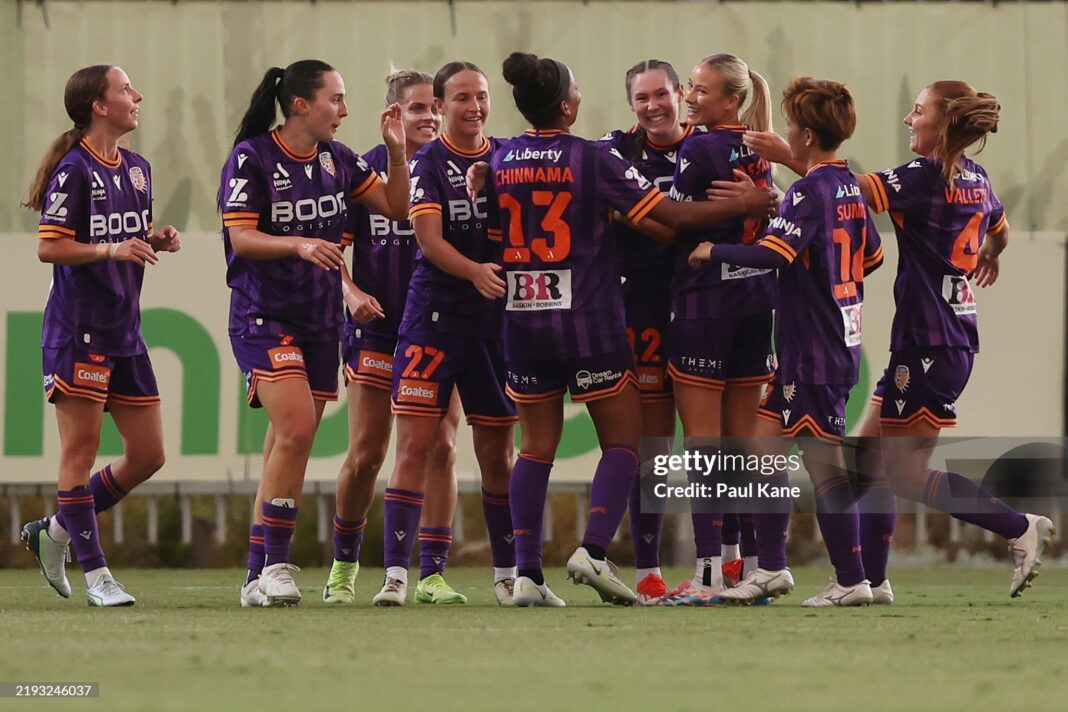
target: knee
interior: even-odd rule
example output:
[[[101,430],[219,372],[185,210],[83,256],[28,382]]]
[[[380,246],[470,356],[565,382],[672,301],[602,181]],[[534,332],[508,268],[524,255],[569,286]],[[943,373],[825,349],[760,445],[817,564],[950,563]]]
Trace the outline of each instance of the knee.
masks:
[[[275,439],[274,448],[283,450],[290,453],[306,453],[310,451],[314,442],[316,427],[314,420],[305,421],[289,422],[274,428]]]
[[[355,447],[346,459],[347,468],[351,470],[355,478],[360,480],[369,478],[374,479],[380,470],[384,462],[386,454],[386,448],[384,444],[375,443],[357,442]]]
[[[456,453],[454,443],[451,438],[439,438],[434,444],[429,456],[428,460],[431,465],[437,469],[446,470],[452,470],[456,461]]]
[[[158,447],[154,447],[150,449],[142,449],[132,452],[127,452],[127,460],[131,467],[142,473],[145,478],[149,477],[162,469],[165,463],[166,459],[162,444]]]

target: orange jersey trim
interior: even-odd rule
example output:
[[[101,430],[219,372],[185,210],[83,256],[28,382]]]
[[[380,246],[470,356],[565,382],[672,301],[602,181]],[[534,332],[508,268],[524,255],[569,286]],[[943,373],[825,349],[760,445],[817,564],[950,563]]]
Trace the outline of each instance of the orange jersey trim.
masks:
[[[474,414],[467,416],[466,421],[469,425],[477,425],[499,427],[511,426],[518,422],[518,416],[487,416]]]
[[[686,139],[693,135],[695,127],[687,125],[683,127],[684,131],[682,137],[677,141],[671,144],[659,144],[654,141],[647,135],[646,140],[646,145],[649,147],[659,151],[666,151],[676,148]],[[632,127],[632,132],[635,130]]]
[[[391,406],[391,412],[395,415],[409,415],[423,417],[443,417],[445,414],[445,409],[441,408],[423,407],[408,405],[401,406],[392,401]]]
[[[638,387],[638,383],[636,375],[631,371],[627,371],[617,384],[608,389],[584,395],[578,395],[572,394],[572,401],[576,403],[585,403],[592,402],[617,395],[629,386]]]
[[[533,137],[551,137],[569,133],[570,132],[560,129],[539,129],[529,128],[524,131],[524,134]]]
[[[993,226],[988,229],[987,233],[995,233],[999,232],[1007,226],[1007,216],[1003,213],[1001,217],[997,223]]]
[[[350,199],[354,201],[358,201],[377,186],[382,183],[382,180],[376,172],[372,172],[364,182],[350,193]]]
[[[867,181],[874,199],[873,211],[877,213],[883,212],[889,209],[889,203],[887,194],[884,186],[876,173],[863,174],[862,178]]]
[[[672,363],[668,363],[668,373],[673,380],[683,384],[688,385],[715,390],[724,390],[726,383],[724,380],[689,375],[679,371]]]
[[[96,151],[88,142],[84,137],[80,142],[80,146],[85,150],[97,161],[110,169],[114,169],[120,166],[122,161],[121,152],[118,152],[118,158],[113,161],[108,160],[101,154]]]
[[[566,387],[543,393],[535,394],[525,394],[519,393],[513,390],[510,385],[506,384],[505,389],[506,395],[512,400],[518,404],[526,404],[539,403],[553,400],[562,397],[566,391]]]
[[[487,138],[483,137],[483,142],[479,148],[472,151],[459,148],[444,134],[438,138],[448,150],[462,157],[473,158],[483,156],[490,152],[491,148],[491,143]]]
[[[918,422],[923,421],[937,428],[943,428],[956,427],[957,418],[949,419],[938,418],[935,414],[925,407],[921,407],[918,411],[908,418],[880,417],[880,424],[887,427],[898,428],[908,427]]]
[[[882,262],[884,258],[884,253],[881,245],[875,253],[865,258],[863,265],[865,269],[876,265]]]
[[[300,162],[307,162],[313,160],[317,155],[317,147],[308,154],[304,155],[299,154],[292,150],[284,141],[280,135],[279,129],[276,129],[271,132],[271,136],[274,141],[288,157]]]
[[[758,244],[758,245],[772,250],[784,257],[788,263],[792,263],[797,257],[797,252],[793,247],[774,235],[766,235]]]
[[[787,437],[796,437],[800,434],[802,430],[808,430],[820,440],[831,443],[838,443],[842,441],[841,437],[824,431],[810,415],[805,415],[793,425],[788,427],[783,427],[783,435]]]
[[[656,205],[667,197],[659,189],[654,187],[627,213],[627,217],[632,223],[637,224],[646,217],[655,205]]]
[[[416,217],[423,215],[436,215],[440,216],[442,213],[442,205],[435,203],[422,203],[409,208],[409,220],[413,222]]]

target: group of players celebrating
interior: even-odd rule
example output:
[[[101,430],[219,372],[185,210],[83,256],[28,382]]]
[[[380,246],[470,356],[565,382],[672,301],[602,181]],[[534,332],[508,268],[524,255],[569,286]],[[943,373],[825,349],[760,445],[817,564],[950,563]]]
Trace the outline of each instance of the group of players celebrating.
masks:
[[[804,606],[851,606],[894,601],[886,570],[895,521],[895,495],[909,497],[1003,536],[1010,544],[1013,597],[1030,585],[1054,528],[1046,517],[1016,512],[964,476],[929,468],[930,451],[942,427],[951,427],[978,345],[973,285],[993,285],[1009,233],[1004,211],[983,169],[963,152],[997,130],[998,101],[960,81],[940,81],[923,88],[905,119],[914,158],[894,169],[858,176],[836,154],[857,123],[853,98],[844,83],[799,76],[783,91],[786,139],[773,132],[768,83],[736,56],[718,53],[696,63],[685,86],[670,63],[648,59],[627,71],[625,86],[637,124],[593,142],[570,134],[582,102],[572,71],[560,61],[513,52],[502,71],[529,130],[511,140],[486,136],[491,96],[487,75],[470,62],[449,62],[435,76],[407,70],[388,76],[381,145],[361,156],[333,138],[348,109],[341,73],[317,59],[269,70],[254,93],[223,169],[218,196],[231,297],[229,335],[252,408],[263,407],[270,419],[240,601],[243,607],[295,605],[301,598],[289,556],[304,474],[325,403],[337,399],[340,349],[348,399],[350,445],[337,483],[333,563],[322,597],[329,604],[353,603],[366,518],[396,417],[396,460],[384,493],[385,578],[375,605],[404,605],[413,540],[419,541],[418,602],[442,604],[467,602],[445,579],[456,503],[455,444],[461,409],[471,429],[492,556],[494,592],[500,605],[561,607],[542,572],[542,527],[548,484],[563,426],[564,392],[588,408],[601,447],[582,544],[567,561],[567,575],[614,604],[705,606],[767,602],[794,589],[786,557],[789,501],[748,514],[694,511],[695,576],[670,590],[658,566],[663,515],[641,509],[642,464],[670,450],[677,412],[687,446],[712,456],[724,438],[758,438],[786,451],[800,437],[835,577]],[[99,65],[78,70],[66,84],[65,107],[73,125],[50,146],[30,187],[26,206],[41,212],[39,258],[55,265],[42,336],[45,391],[56,409],[61,445],[57,515],[26,524],[22,534],[49,584],[64,598],[72,595],[64,566],[72,546],[86,576],[89,605],[120,606],[136,602],[109,573],[95,519],[164,465],[159,394],[140,329],[139,296],[145,265],[181,247],[177,229],[153,230],[150,165],[118,142],[138,125],[139,95],[121,67]],[[900,250],[890,360],[862,426],[854,488],[842,452],[846,398],[859,376],[864,276],[882,263],[882,246],[868,208],[892,216]],[[638,572],[634,593],[605,552],[628,507]],[[110,411],[125,444],[124,456],[92,475],[104,410]],[[772,186],[772,162],[802,176],[781,197]],[[513,458],[514,423],[521,428],[521,451]]]

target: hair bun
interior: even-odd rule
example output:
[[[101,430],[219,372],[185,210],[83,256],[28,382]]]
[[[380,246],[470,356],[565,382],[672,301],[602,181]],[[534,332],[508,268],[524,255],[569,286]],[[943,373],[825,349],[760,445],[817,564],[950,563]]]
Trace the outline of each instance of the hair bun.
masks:
[[[539,77],[539,58],[535,54],[514,52],[504,60],[502,67],[503,76],[508,83],[514,86],[537,84]]]

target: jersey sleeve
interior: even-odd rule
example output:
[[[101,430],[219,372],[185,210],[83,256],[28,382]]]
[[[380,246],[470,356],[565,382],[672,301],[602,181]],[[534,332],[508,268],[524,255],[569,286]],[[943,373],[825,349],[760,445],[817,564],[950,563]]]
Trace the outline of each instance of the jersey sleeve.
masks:
[[[1002,202],[995,192],[992,186],[989,187],[989,221],[987,231],[989,233],[995,233],[1005,228],[1008,224],[1004,206]]]
[[[225,228],[242,227],[257,227],[262,214],[268,210],[271,196],[266,177],[258,157],[248,145],[239,145],[231,153],[222,171],[219,195],[219,206]]]
[[[443,190],[439,182],[441,170],[437,170],[428,154],[418,155],[409,163],[410,185],[409,219],[413,220],[420,215],[442,215]]]
[[[90,204],[89,181],[84,168],[73,161],[62,161],[51,177],[44,195],[38,233],[40,239],[76,239],[78,227],[88,219],[88,208]],[[87,234],[84,241],[88,241]]]
[[[871,215],[870,211],[866,211],[866,217],[865,238],[863,264],[864,275],[866,275],[872,272],[880,266],[884,259],[884,255],[881,237]]]
[[[624,159],[616,149],[595,148],[596,152],[597,180],[596,190],[614,208],[627,216],[632,223],[637,224],[646,217],[653,207],[667,197],[657,188],[634,166]]]
[[[335,146],[341,160],[346,162],[350,177],[348,188],[350,200],[354,202],[362,202],[382,181],[381,177],[364,158],[347,147],[335,142]]]
[[[813,240],[824,228],[823,212],[819,202],[819,197],[810,193],[809,188],[800,181],[792,186],[786,193],[780,206],[779,214],[769,223],[764,236],[756,245],[775,251],[790,263],[811,244]]]
[[[863,175],[859,179],[866,182],[873,196],[872,208],[877,214],[888,210],[896,212],[909,213],[919,209],[930,202],[930,171],[937,171],[937,167],[924,159],[916,159],[898,167]]]

